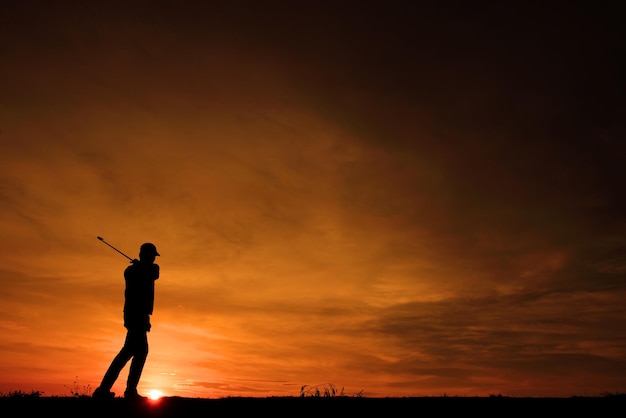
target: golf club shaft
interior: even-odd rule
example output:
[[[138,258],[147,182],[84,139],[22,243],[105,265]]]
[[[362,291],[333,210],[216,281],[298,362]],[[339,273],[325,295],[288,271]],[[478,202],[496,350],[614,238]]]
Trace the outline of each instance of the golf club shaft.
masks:
[[[132,262],[133,260],[132,258],[122,252],[105,241],[102,237],[98,236],[97,238],[104,243],[128,259]]]

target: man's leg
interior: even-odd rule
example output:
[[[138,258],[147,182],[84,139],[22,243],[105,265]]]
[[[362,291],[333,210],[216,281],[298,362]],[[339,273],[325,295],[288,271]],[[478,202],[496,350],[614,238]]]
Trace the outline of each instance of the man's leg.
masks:
[[[137,396],[137,388],[148,354],[148,348],[147,331],[129,331],[130,337],[129,337],[132,348],[132,359],[128,376],[126,389],[125,393],[125,397]]]
[[[117,379],[121,371],[130,359],[132,355],[129,332],[127,333],[124,345],[112,361],[103,378],[99,387],[94,390],[94,397],[112,397],[115,395],[110,390]]]
[[[101,388],[108,390],[110,390],[117,379],[120,373],[123,368],[131,358],[130,352],[124,347],[116,356],[113,360],[111,364],[105,374],[100,385]]]

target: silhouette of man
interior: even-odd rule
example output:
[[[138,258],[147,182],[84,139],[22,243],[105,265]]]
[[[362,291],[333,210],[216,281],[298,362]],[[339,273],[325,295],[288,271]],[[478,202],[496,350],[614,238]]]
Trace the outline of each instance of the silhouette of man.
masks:
[[[138,395],[137,388],[148,353],[148,343],[147,334],[151,328],[150,317],[153,313],[155,282],[159,277],[160,271],[159,265],[155,263],[155,259],[159,254],[154,243],[145,243],[140,246],[139,258],[132,261],[131,265],[124,270],[125,288],[125,300],[123,314],[124,326],[127,330],[124,345],[112,361],[99,386],[93,391],[93,398],[109,399],[115,396],[111,389],[125,365],[131,360],[124,398],[131,399],[141,399],[145,397]]]

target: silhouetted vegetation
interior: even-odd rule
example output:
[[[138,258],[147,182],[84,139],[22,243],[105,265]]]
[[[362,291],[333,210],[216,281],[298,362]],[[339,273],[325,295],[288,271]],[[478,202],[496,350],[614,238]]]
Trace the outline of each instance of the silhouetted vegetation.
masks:
[[[300,390],[300,397],[337,397],[335,396],[343,397],[347,396],[343,386],[339,392],[333,383],[325,383],[324,384],[314,385],[316,386],[303,385]],[[362,397],[364,392],[362,389],[361,391],[354,395],[351,396],[355,397]]]
[[[15,390],[7,393],[0,393],[0,397],[3,398],[39,398],[43,396],[44,392],[32,390],[30,393],[19,390]]]
[[[78,383],[78,376],[77,376],[73,383],[71,387],[70,387],[66,385],[64,386],[69,389],[72,397],[91,397],[92,393],[92,389],[90,385],[89,384],[82,386],[81,387]]]

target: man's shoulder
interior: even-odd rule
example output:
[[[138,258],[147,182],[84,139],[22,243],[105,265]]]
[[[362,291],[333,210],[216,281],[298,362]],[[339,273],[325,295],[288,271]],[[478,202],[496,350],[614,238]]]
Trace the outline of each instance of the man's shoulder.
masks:
[[[126,267],[124,271],[124,276],[127,277],[131,275],[143,275],[147,274],[152,275],[158,277],[160,273],[160,268],[158,264],[154,263],[135,263]]]

